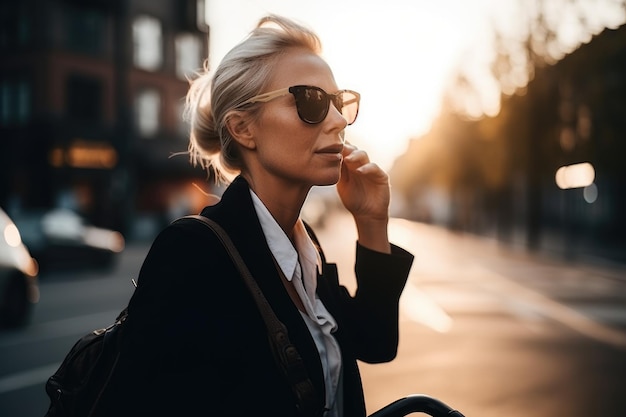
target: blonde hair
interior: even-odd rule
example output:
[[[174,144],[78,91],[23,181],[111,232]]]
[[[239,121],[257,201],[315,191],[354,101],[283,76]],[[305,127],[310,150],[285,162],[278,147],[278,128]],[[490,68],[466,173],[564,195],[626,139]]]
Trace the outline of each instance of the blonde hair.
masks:
[[[205,169],[212,168],[215,173],[216,181],[229,182],[231,178],[244,168],[236,143],[231,136],[227,127],[228,116],[234,110],[241,108],[241,104],[250,98],[261,93],[270,80],[276,60],[290,48],[302,48],[318,55],[321,53],[321,41],[314,32],[289,19],[274,15],[269,15],[260,19],[256,27],[245,39],[226,54],[212,76],[206,63],[203,71],[190,81],[190,87],[186,97],[185,116],[191,126],[189,149],[190,161],[194,166],[199,164]],[[254,117],[258,112],[258,105],[253,105],[245,107]]]

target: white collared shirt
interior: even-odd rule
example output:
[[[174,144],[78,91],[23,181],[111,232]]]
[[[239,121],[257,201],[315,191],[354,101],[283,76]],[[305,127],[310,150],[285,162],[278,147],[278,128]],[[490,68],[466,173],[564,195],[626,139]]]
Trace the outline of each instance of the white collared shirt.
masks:
[[[327,417],[339,417],[342,409],[340,388],[341,366],[341,355],[339,346],[336,340],[332,335],[337,329],[337,324],[316,294],[318,268],[322,268],[320,256],[308,234],[301,219],[298,219],[294,229],[294,246],[288,237],[256,194],[250,190],[255,209],[270,249],[286,278],[293,283],[295,288],[303,303],[306,312],[300,312],[314,340],[321,359],[325,382],[326,398]]]

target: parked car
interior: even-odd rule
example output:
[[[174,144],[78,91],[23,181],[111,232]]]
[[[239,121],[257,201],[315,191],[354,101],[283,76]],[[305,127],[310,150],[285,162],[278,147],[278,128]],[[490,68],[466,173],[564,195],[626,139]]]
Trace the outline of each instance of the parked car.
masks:
[[[100,268],[113,266],[117,255],[125,248],[125,239],[120,232],[91,225],[77,213],[68,209],[53,209],[45,211],[29,211],[16,213],[13,218],[21,233],[24,242],[38,262],[41,270],[74,268],[79,267]]]
[[[0,326],[5,327],[15,327],[26,323],[30,315],[33,305],[39,301],[38,273],[38,264],[22,241],[19,230],[11,219],[1,208],[0,210]]]

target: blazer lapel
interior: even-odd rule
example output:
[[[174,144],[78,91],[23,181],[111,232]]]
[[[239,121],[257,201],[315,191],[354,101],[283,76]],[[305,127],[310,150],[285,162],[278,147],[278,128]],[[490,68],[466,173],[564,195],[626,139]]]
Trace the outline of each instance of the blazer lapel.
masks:
[[[324,381],[322,366],[316,346],[308,329],[298,310],[291,300],[280,278],[255,211],[247,182],[241,177],[237,177],[225,191],[220,202],[203,210],[202,214],[218,222],[226,231],[239,251],[246,264],[277,316],[289,330],[289,338],[298,350],[304,362],[311,380],[322,398],[325,396]]]

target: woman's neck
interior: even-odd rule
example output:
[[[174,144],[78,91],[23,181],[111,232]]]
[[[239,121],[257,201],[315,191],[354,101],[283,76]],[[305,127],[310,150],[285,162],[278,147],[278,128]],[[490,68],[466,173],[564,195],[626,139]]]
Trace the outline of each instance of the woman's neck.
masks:
[[[293,241],[293,229],[300,215],[301,209],[306,199],[309,189],[295,186],[290,186],[279,180],[263,178],[263,180],[259,180],[254,177],[242,173],[242,175],[247,181],[251,189],[259,198],[289,238]]]

